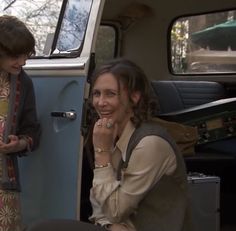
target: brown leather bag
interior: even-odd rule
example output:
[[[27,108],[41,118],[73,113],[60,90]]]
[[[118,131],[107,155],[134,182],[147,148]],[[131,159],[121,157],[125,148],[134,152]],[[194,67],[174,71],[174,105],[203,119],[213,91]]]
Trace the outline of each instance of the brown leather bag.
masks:
[[[195,153],[195,146],[198,140],[198,131],[196,127],[194,127],[182,124],[176,122],[168,121],[156,117],[151,120],[157,123],[161,126],[165,128],[166,128],[169,133],[173,138],[177,144],[181,152],[184,156],[188,156],[196,154]]]

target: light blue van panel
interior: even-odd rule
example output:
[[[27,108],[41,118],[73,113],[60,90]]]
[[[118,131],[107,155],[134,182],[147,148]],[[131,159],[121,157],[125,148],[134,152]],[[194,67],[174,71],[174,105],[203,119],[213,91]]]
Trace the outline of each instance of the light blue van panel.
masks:
[[[50,218],[70,218],[75,219],[77,214],[77,202],[79,193],[77,188],[77,184],[79,175],[79,164],[80,158],[79,154],[80,144],[80,130],[85,82],[85,77],[60,77],[56,78],[36,77],[33,80],[35,89],[38,114],[42,129],[41,141],[39,149],[25,157],[19,158],[19,164],[21,187],[22,189],[21,196],[23,220],[26,225],[39,219]],[[51,112],[56,111],[69,111],[74,110],[78,116],[75,120],[71,120],[64,118],[56,118],[51,116]]]

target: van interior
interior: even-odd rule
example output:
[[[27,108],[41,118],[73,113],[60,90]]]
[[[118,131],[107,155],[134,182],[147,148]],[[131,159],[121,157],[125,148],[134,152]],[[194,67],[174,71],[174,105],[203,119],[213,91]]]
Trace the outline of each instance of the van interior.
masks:
[[[208,226],[207,221],[201,220],[206,215],[200,207],[195,209],[199,210],[202,215],[196,214],[196,223],[203,223],[198,230],[218,230],[225,231],[236,229],[234,210],[236,206],[236,188],[234,181],[236,174],[235,167],[236,147],[235,132],[236,116],[235,112],[236,100],[236,49],[230,41],[225,45],[209,45],[198,41],[194,36],[206,29],[230,21],[236,20],[236,6],[234,1],[207,0],[203,2],[181,0],[164,2],[148,0],[138,0],[112,1],[105,1],[101,17],[100,31],[105,27],[114,27],[114,32],[117,36],[114,43],[112,56],[129,58],[142,67],[150,80],[159,107],[156,115],[167,120],[174,121],[198,127],[199,135],[199,140],[195,147],[195,154],[184,157],[188,173],[206,176],[216,176],[220,178],[220,187],[219,198],[219,207],[215,206],[215,212],[219,214],[218,219],[213,218],[216,226]],[[109,42],[99,40],[99,31],[94,52],[96,65],[100,64],[99,47]],[[202,195],[198,202],[204,204],[214,193],[209,191]],[[184,41],[187,33],[188,43],[185,50],[180,51],[180,43]],[[216,40],[225,40],[222,36]],[[236,32],[228,37],[234,37]],[[215,38],[210,38],[209,44]],[[182,25],[187,22],[186,28]],[[181,55],[182,59],[178,60]]]
[[[90,125],[88,102],[90,90],[90,77],[94,69],[106,61],[118,57],[124,57],[135,62],[143,69],[150,81],[153,99],[157,107],[154,116],[173,122],[196,127],[198,132],[198,137],[193,153],[185,154],[184,158],[188,174],[193,204],[194,221],[198,231],[236,231],[235,211],[236,203],[236,58],[236,0],[207,0],[203,1],[185,0],[72,0],[49,0],[31,1],[10,1],[0,0],[0,14],[13,14],[23,18],[36,37],[36,55],[28,60],[23,69],[32,77],[35,88],[38,113],[42,128],[42,135],[39,150],[25,158],[20,158],[19,162],[23,218],[26,224],[39,219],[47,218],[71,218],[87,221],[91,211],[89,195],[93,175],[87,149],[83,147],[85,135]],[[41,4],[38,10],[34,8]]]

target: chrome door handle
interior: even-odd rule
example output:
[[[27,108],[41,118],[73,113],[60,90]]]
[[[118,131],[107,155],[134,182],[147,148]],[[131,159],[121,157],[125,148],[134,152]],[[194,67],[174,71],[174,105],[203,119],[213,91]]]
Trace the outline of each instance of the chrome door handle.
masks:
[[[76,112],[72,110],[71,111],[65,112],[57,111],[51,112],[51,116],[54,117],[58,117],[65,118],[71,120],[75,120],[77,116]]]

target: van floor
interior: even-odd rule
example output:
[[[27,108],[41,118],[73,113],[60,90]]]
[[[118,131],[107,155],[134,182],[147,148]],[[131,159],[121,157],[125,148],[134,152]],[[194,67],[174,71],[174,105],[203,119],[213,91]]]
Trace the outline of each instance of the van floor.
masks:
[[[223,228],[222,226],[220,231],[235,231],[236,229],[236,225],[224,225]]]
[[[233,187],[234,189],[231,188],[231,192],[227,192],[226,189],[222,190],[221,195],[221,205],[220,203],[221,209],[221,231],[236,231],[236,225],[235,214],[236,202],[235,197],[236,199],[236,194],[235,187]]]

